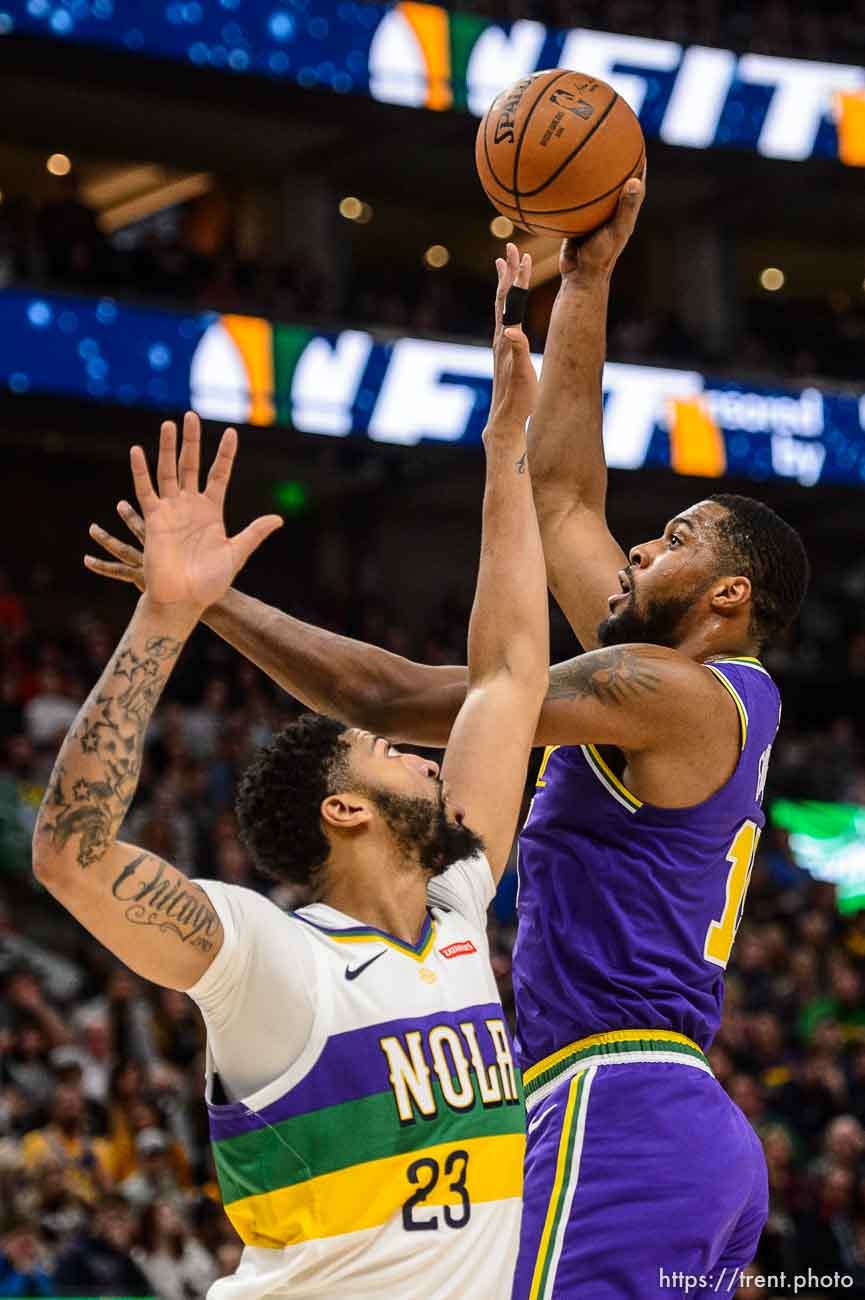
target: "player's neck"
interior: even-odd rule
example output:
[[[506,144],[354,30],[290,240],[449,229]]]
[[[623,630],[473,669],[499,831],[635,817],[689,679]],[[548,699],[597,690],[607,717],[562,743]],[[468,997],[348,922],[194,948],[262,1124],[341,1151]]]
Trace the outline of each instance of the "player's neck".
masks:
[[[319,900],[365,925],[379,929],[406,943],[415,944],[419,941],[427,908],[427,881],[425,873],[409,864],[389,862],[381,851],[370,853],[362,852],[352,855],[352,860],[344,862],[331,858],[328,874],[328,883]]]
[[[688,631],[676,647],[681,653],[694,660],[701,663],[714,658],[735,658],[752,657],[759,658],[760,646],[755,639],[741,633],[740,629],[734,629],[721,625],[708,627],[704,625]]]

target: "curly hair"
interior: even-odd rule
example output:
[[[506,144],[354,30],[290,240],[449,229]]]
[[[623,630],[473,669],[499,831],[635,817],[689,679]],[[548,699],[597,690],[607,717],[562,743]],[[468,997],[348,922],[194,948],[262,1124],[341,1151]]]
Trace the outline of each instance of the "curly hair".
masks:
[[[719,559],[723,570],[748,577],[752,585],[752,630],[761,643],[779,636],[797,616],[806,592],[810,575],[810,568],[804,546],[798,532],[768,506],[752,498],[733,494],[716,494],[708,499],[723,507],[727,514],[713,526],[719,545]]]
[[[348,748],[342,740],[346,727],[333,719],[308,713],[279,732],[270,743],[261,748],[239,781],[235,805],[242,839],[260,871],[278,880],[317,887],[331,848],[320,821],[321,802],[348,780]]]

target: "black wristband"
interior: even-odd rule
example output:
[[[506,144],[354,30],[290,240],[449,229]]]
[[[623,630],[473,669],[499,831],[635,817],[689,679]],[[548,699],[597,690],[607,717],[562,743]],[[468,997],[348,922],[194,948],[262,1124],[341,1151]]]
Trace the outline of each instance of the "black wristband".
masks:
[[[521,325],[524,319],[529,291],[514,285],[508,292],[503,317],[503,326]]]

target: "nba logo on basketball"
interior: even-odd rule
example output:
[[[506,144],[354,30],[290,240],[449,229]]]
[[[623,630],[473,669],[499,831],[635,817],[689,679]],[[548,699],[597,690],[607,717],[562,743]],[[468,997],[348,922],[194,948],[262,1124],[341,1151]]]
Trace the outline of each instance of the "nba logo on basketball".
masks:
[[[550,96],[550,102],[563,109],[574,114],[584,120],[591,118],[594,112],[594,106],[582,98],[578,98],[566,90],[560,89],[553,92]]]

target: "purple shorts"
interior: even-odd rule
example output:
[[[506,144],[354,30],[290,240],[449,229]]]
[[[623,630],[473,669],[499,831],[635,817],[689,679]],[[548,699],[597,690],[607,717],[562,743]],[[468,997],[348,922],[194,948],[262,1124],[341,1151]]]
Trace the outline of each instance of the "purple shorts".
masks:
[[[753,1260],[768,1210],[767,1172],[761,1145],[753,1129],[707,1068],[658,1060],[615,1064],[594,1063],[530,1096],[522,1230],[512,1300],[675,1300],[712,1295],[735,1296],[740,1270]]]

